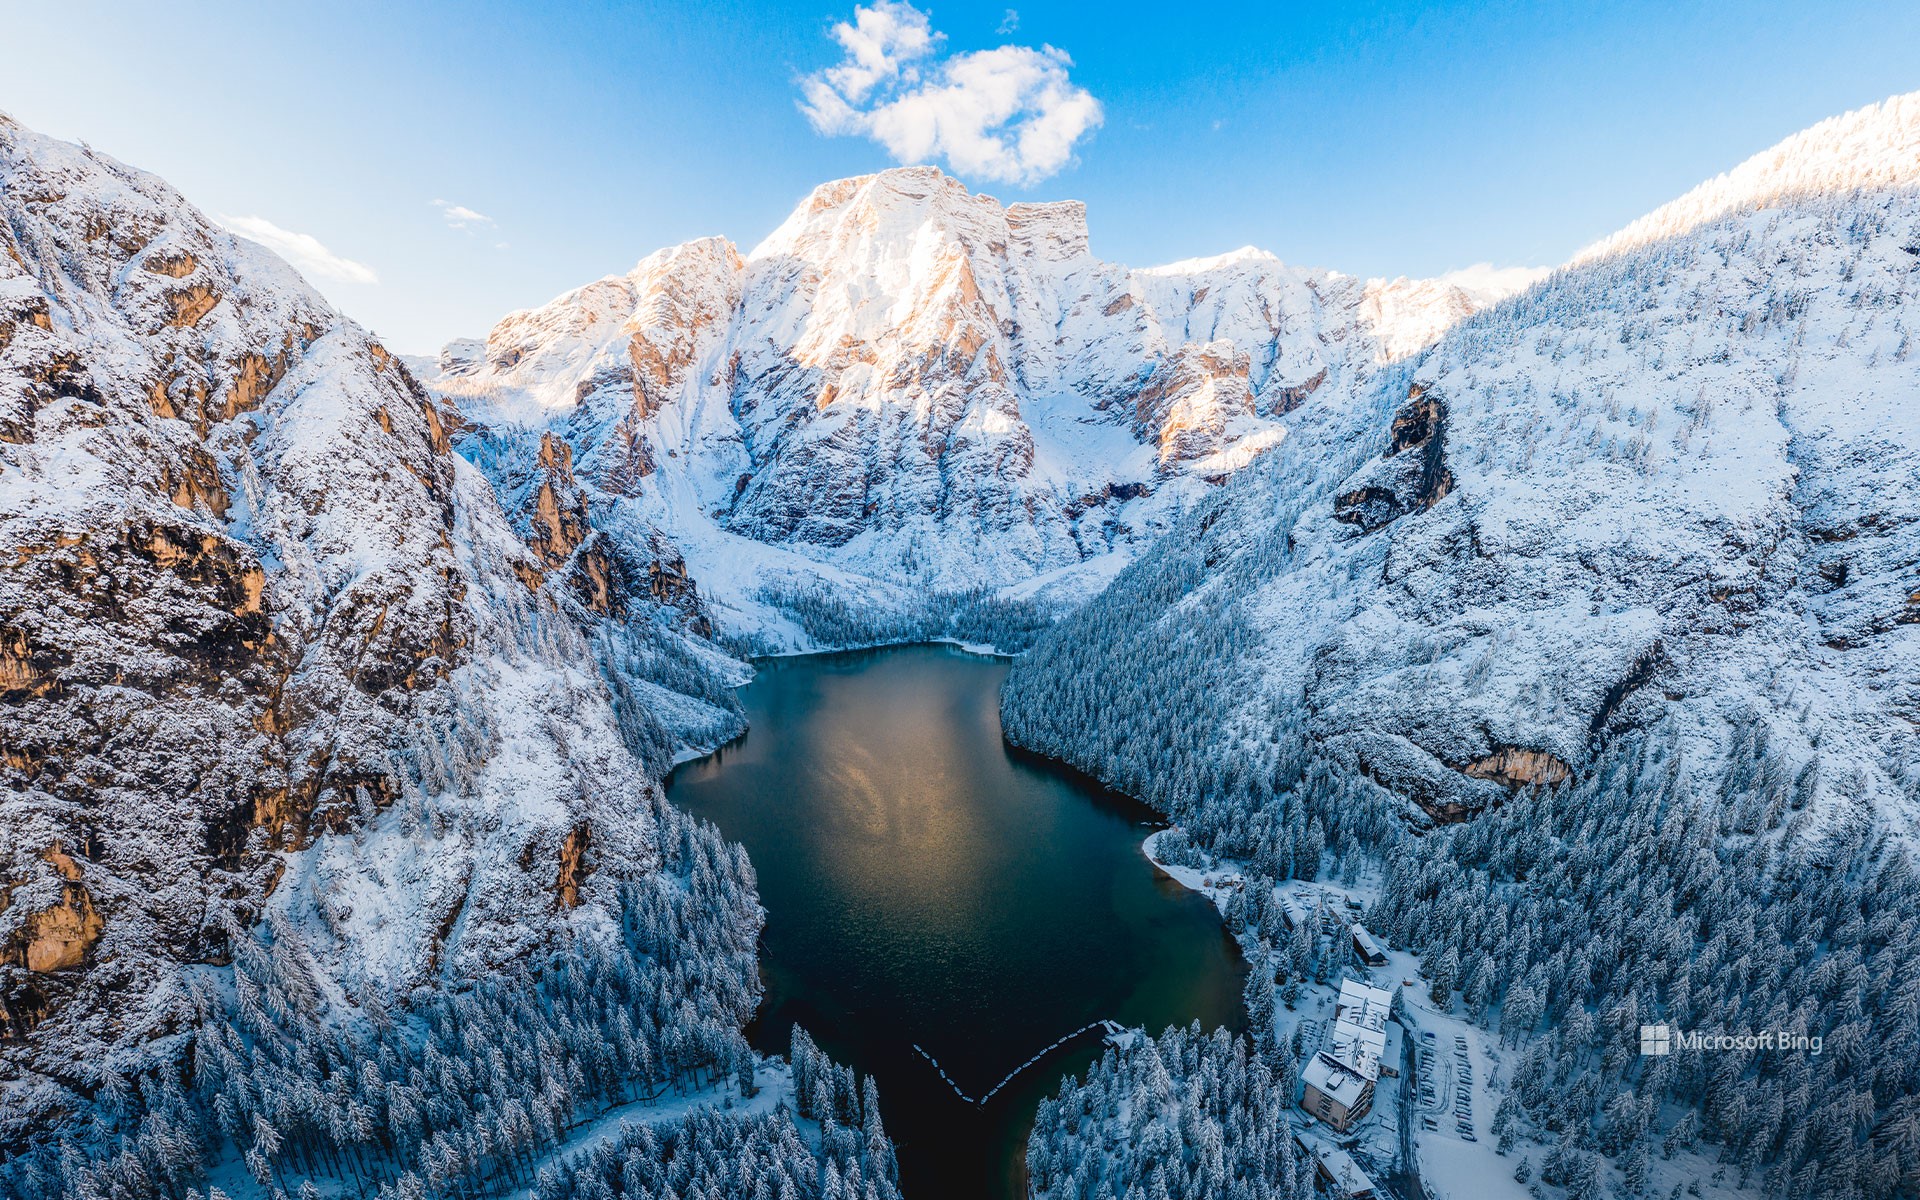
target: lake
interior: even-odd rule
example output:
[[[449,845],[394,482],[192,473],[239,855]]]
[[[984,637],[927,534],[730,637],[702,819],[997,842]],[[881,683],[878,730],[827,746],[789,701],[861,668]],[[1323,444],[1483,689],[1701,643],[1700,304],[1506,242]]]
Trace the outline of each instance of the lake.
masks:
[[[1026,1071],[983,1107],[963,1102],[913,1046],[922,1046],[969,1095],[981,1096],[1035,1052],[1092,1021],[1109,1020],[1157,1031],[1172,1023],[1242,1028],[1243,965],[1209,903],[1159,874],[1139,849],[1156,818],[1150,810],[1058,765],[1006,746],[997,713],[1007,663],[938,645],[765,660],[743,694],[750,732],[708,757],[679,767],[668,782],[673,801],[747,846],[767,914],[762,961],[768,995],[749,1036],[762,1052],[785,1053],[796,1021],[833,1057],[877,1079],[907,1199],[1018,1197],[1025,1138],[1038,1100],[1099,1056],[1099,1034],[1080,1036]]]

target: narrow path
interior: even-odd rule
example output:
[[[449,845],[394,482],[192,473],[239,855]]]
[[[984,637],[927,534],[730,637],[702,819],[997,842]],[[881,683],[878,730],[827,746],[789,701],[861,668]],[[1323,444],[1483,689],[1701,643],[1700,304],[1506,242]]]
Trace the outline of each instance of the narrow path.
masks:
[[[1125,1031],[1122,1026],[1110,1020],[1097,1020],[1061,1037],[1036,1053],[1009,1073],[982,1096],[977,1098],[970,1096],[953,1080],[930,1053],[917,1043],[911,1047],[929,1062],[962,1101],[982,1107],[1024,1071],[1036,1065],[1049,1054],[1066,1043],[1097,1028],[1112,1036]]]

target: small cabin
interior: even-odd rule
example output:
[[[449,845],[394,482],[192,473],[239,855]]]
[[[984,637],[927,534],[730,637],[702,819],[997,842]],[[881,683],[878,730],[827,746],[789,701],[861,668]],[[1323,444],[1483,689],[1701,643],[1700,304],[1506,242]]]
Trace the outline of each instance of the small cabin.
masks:
[[[1362,925],[1356,924],[1351,927],[1352,946],[1355,958],[1361,965],[1369,967],[1385,967],[1388,961],[1385,950],[1369,933]]]

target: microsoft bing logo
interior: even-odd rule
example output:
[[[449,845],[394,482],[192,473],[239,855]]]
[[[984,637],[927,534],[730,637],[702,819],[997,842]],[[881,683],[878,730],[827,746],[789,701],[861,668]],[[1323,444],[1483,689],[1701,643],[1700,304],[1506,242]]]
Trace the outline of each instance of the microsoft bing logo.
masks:
[[[1669,1055],[1672,1051],[1672,1032],[1669,1026],[1664,1024],[1640,1025],[1640,1053],[1644,1056],[1660,1056]]]

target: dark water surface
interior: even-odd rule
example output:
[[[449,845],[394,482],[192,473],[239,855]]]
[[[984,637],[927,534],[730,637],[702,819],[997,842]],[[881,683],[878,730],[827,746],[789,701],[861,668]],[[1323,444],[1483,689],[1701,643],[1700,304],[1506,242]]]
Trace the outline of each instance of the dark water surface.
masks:
[[[885,1124],[898,1145],[906,1199],[1016,1197],[1025,1139],[1037,1101],[1098,1056],[1098,1036],[1090,1033],[1048,1056],[981,1108],[962,1102],[911,1046],[925,1046],[967,1093],[978,1097],[1045,1045],[1093,1020],[1109,1019],[1158,1031],[1169,1023],[1240,1026],[1241,962],[1208,903],[1161,876],[1139,851],[1152,812],[1003,742],[996,701],[1007,665],[942,646],[911,647],[764,661],[743,696],[751,729],[742,739],[675,772],[669,785],[673,800],[745,844],[756,867],[767,918],[763,964],[769,991],[751,1039],[764,1052],[784,1052],[797,1021],[835,1058],[879,1079]]]

